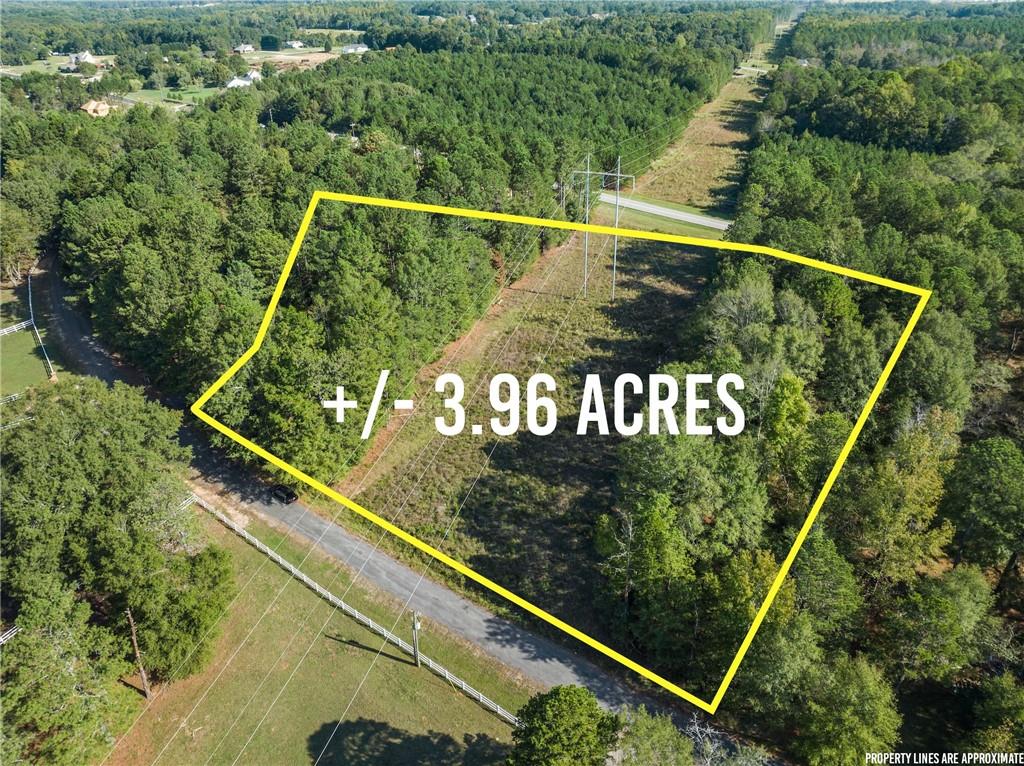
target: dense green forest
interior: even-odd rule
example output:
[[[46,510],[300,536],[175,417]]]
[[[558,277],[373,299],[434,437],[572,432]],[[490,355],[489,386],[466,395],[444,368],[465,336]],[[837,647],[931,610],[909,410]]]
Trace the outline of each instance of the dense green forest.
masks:
[[[834,9],[827,13],[808,12],[792,35],[788,51],[796,58],[818,59],[826,63],[837,62],[865,67],[890,69],[909,64],[937,65],[953,57],[989,51],[1003,51],[1019,58],[1024,44],[1024,10],[1015,4],[942,5],[912,2],[911,3],[852,6],[847,10]]]
[[[1024,469],[1019,342],[1024,316],[1024,96],[1019,55],[987,52],[887,73],[835,63],[826,68],[788,61],[775,72],[761,118],[759,144],[749,157],[732,240],[763,244],[930,288],[935,292],[920,323],[726,697],[723,714],[782,743],[804,763],[861,763],[865,752],[895,748],[1010,750],[1024,749],[1024,694],[1020,619],[1024,593]],[[686,330],[681,347],[699,351],[665,368],[680,377],[693,370],[743,371],[747,433],[712,445],[695,438],[637,437],[622,447],[617,508],[597,530],[608,584],[608,613],[627,643],[673,676],[713,694],[913,307],[907,296],[812,270],[753,257],[722,256],[698,326]],[[821,12],[808,20],[822,46],[846,40],[847,16]]]
[[[622,154],[638,173],[789,10],[766,6],[439,2],[419,4],[236,4],[220,7],[6,4],[3,63],[28,62],[53,49],[117,55],[116,73],[96,83],[38,73],[2,80],[1,266],[4,279],[17,279],[39,256],[53,256],[102,340],[167,394],[194,398],[248,346],[313,190],[322,189],[543,216],[580,215],[578,199],[559,210],[558,185],[589,151],[600,167]],[[930,288],[933,298],[720,709],[726,723],[813,765],[862,763],[864,752],[892,749],[1023,749],[1024,469],[1020,349],[1024,326],[1024,15],[1009,5],[951,8],[917,5],[810,10],[787,42],[792,56],[771,76],[730,239],[765,244]],[[622,446],[615,508],[595,528],[607,620],[625,647],[685,687],[712,695],[913,308],[907,296],[796,266],[722,254],[695,324],[681,328],[671,372],[741,372],[748,426],[744,436],[718,440],[640,436]],[[175,680],[200,668],[233,579],[223,552],[206,544],[180,506],[186,453],[177,446],[179,418],[128,389],[75,380],[26,397],[34,425],[4,434],[3,613],[24,631],[4,652],[4,759],[76,763],[102,756],[136,704],[116,680],[132,672],[124,609],[132,608],[156,680]],[[509,227],[341,205],[321,206],[264,348],[207,409],[313,475],[334,479],[360,443],[355,429],[339,429],[318,404],[342,379],[352,396],[367,398],[382,367],[406,380],[484,310],[500,287],[521,274],[555,234],[531,240]],[[88,96],[181,82],[219,83],[248,66],[227,52],[236,43],[301,36],[305,28],[356,29],[374,50],[216,96],[184,115],[138,105],[95,121],[77,109]],[[597,763],[615,725],[583,694],[558,690],[531,704],[515,750],[525,763],[550,750],[552,721],[585,728]],[[623,751],[638,764],[658,759],[640,732],[658,733],[670,758],[689,763],[689,749],[667,722],[634,710]]]
[[[317,70],[269,77],[253,88],[226,92],[185,115],[139,105],[96,121],[77,109],[86,97],[102,93],[76,78],[36,73],[2,79],[2,268],[5,279],[16,282],[39,257],[53,257],[103,342],[145,373],[162,394],[193,398],[234,360],[251,339],[314,188],[540,215],[559,215],[557,182],[590,150],[599,164],[622,152],[639,170],[719,88],[754,43],[769,38],[777,9],[680,6],[645,14],[637,7],[600,23],[576,6],[544,6],[555,21],[539,26],[522,23],[541,6],[488,11],[501,29],[485,45],[420,38],[408,7],[337,6],[328,19],[322,6],[253,6],[253,13],[197,11],[147,6],[141,19],[122,6],[25,5],[5,10],[4,62],[38,49],[85,49],[118,56],[117,77],[147,79],[168,68],[207,67],[186,75],[217,78],[244,67],[226,54],[204,59],[198,51],[252,38],[253,30],[286,36],[295,24],[360,25],[383,34],[379,46],[405,33],[400,49],[330,62]],[[133,672],[125,609],[132,609],[152,680],[169,682],[201,669],[233,581],[224,553],[204,543],[190,510],[181,508],[185,452],[176,446],[179,418],[129,389],[74,379],[10,404],[36,420],[4,436],[4,618],[24,631],[4,652],[4,759],[78,764],[103,756],[138,707],[137,697],[117,680]],[[335,470],[357,441],[354,433],[339,434],[318,405],[341,379],[356,393],[372,390],[375,369],[388,367],[407,377],[432,357],[447,337],[471,325],[501,285],[521,274],[552,236],[531,243],[506,226],[465,226],[428,217],[335,205],[320,210],[264,352],[210,409],[281,454],[313,471]],[[571,194],[567,215],[580,212]]]
[[[191,674],[203,666],[234,585],[227,553],[205,542],[191,507],[181,506],[188,493],[184,481],[188,453],[177,444],[181,415],[145,399],[139,390],[120,384],[110,388],[97,379],[79,378],[39,390],[15,405],[33,416],[32,424],[3,433],[3,536],[0,545],[4,619],[14,621],[22,632],[3,648],[3,708],[2,757],[5,762],[84,763],[102,759],[138,709],[138,694],[118,681],[134,672],[127,608],[138,625],[138,640],[152,684],[173,681]]]
[[[195,396],[239,355],[251,338],[314,188],[543,216],[560,215],[552,186],[591,150],[599,164],[622,152],[640,169],[700,104],[713,95],[753,43],[770,37],[774,11],[748,9],[622,15],[606,23],[590,19],[555,22],[484,49],[420,52],[411,47],[329,62],[314,71],[283,74],[250,89],[230,91],[186,116],[138,107],[100,121],[61,108],[78,106],[60,95],[65,78],[4,80],[4,211],[15,225],[5,227],[3,251],[25,265],[41,249],[58,252],[65,279],[78,288],[102,339],[143,370],[167,393]],[[326,205],[320,211],[266,348],[230,389],[211,403],[213,412],[279,454],[317,474],[335,476],[359,442],[357,429],[339,432],[318,405],[341,379],[357,394],[371,393],[378,369],[389,368],[405,380],[453,333],[470,325],[502,282],[517,277],[549,239],[526,243],[511,227],[461,225],[412,214]]]

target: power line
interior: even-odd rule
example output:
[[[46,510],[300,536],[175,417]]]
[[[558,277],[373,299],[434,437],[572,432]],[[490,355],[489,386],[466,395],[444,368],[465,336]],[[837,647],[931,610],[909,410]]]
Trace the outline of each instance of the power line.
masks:
[[[628,138],[623,140],[623,142],[628,140],[635,140],[640,135],[645,135],[649,133],[667,123],[671,121],[681,119],[683,117],[681,116],[668,118],[664,121],[661,124],[649,127],[648,129],[641,133],[633,136],[628,137]],[[237,653],[237,649],[236,651],[228,660],[224,667],[218,675],[211,684],[212,689],[212,685],[216,684],[224,670],[231,662]],[[302,514],[297,518],[293,524],[289,525],[289,532],[294,529],[295,525],[297,525],[308,511],[308,508],[304,508]],[[522,257],[517,264],[517,266],[524,262],[529,255],[531,249],[532,251],[532,243],[531,247],[525,251]],[[415,382],[416,376],[418,376],[419,371],[418,370],[406,385],[406,389],[410,385]],[[195,710],[202,701],[202,697],[200,700],[189,714],[183,721],[183,726],[186,719],[193,714]],[[306,558],[308,556],[319,542],[317,539],[311,546],[309,550],[306,554]],[[163,752],[170,743],[170,740],[168,740],[160,754],[159,753],[154,761],[159,759]],[[248,588],[248,585],[252,582],[259,570],[257,570],[249,580],[244,587]],[[246,637],[243,639],[242,644],[244,644],[252,634],[252,630],[250,630]],[[338,515],[340,515],[340,511],[334,514],[332,519],[332,523],[336,522]],[[493,305],[494,301],[500,296],[500,288],[496,295],[492,300],[490,305]],[[273,601],[269,607],[268,605],[268,609],[275,603],[277,599],[280,595],[280,591],[275,597]],[[538,239],[542,232],[538,232],[534,235],[533,239]],[[263,613],[257,622],[257,626],[265,615],[266,611]],[[461,321],[461,316],[460,319],[456,321],[453,325],[453,329],[458,326],[458,322]],[[352,455],[351,453],[347,459],[342,463],[346,464],[351,459]],[[412,418],[408,418],[401,428],[404,428],[411,419]],[[520,241],[521,242],[526,239],[530,239],[529,235],[525,235]],[[208,693],[210,689],[208,688],[204,693],[203,697],[205,697]],[[106,757],[109,758],[110,753],[112,753],[113,749],[108,753]],[[375,550],[379,544],[381,540],[378,540],[377,546],[375,546]],[[607,146],[614,146],[615,142],[612,143]],[[511,272],[509,272],[509,281],[511,278]],[[137,717],[132,726],[138,721]],[[180,731],[181,727],[179,725],[179,729],[175,732]],[[379,454],[377,460],[381,459]],[[241,594],[236,594],[236,598]],[[278,545],[283,544],[283,538],[281,543]],[[430,462],[433,463],[433,457]],[[254,624],[253,629],[254,630],[256,626]],[[390,443],[386,449],[390,447]],[[435,459],[437,453],[435,451]],[[226,607],[225,612],[228,611]],[[173,739],[174,735],[170,738]],[[557,202],[556,204],[556,210],[557,208]],[[383,540],[383,534],[381,538]],[[355,450],[353,450],[354,455]],[[261,566],[260,570],[262,568],[262,564]],[[233,603],[235,599],[231,602]],[[144,709],[143,713],[146,711]],[[141,717],[141,712],[139,717]],[[441,449],[439,448],[438,452]],[[394,443],[392,440],[392,444]],[[349,587],[351,587],[351,583],[350,585]],[[429,463],[428,466],[429,469]],[[354,584],[354,578],[353,581]],[[147,707],[148,710],[148,704]],[[421,453],[422,455],[422,450]],[[375,463],[376,465],[376,460]],[[198,641],[197,644],[198,646]],[[194,647],[193,650],[194,652]]]
[[[329,621],[333,616],[333,613],[328,616],[307,647],[303,655],[295,666],[262,718],[257,724],[250,736],[239,753],[238,758],[242,754],[283,693],[292,680],[311,650],[315,643],[317,637],[323,633]],[[444,446],[452,437],[444,436],[440,441],[437,448],[415,482],[411,486],[401,506],[395,512],[390,519],[393,523],[405,507],[419,483],[430,469]],[[488,374],[498,359],[504,353],[512,339],[516,334],[529,312],[529,308],[520,319],[507,337],[504,344],[495,356],[495,361],[488,370]],[[474,401],[477,395],[483,390],[484,382],[487,378],[487,374],[480,375],[480,382],[471,396],[467,399],[467,403]],[[367,557],[349,584],[346,594],[351,589],[362,572],[366,565],[370,561],[370,557]],[[382,532],[378,538],[370,555],[376,552],[384,538],[385,538],[388,532]],[[547,280],[553,273],[558,264],[556,262],[548,271],[542,284],[546,284]],[[394,630],[405,611],[404,607],[391,630]],[[535,304],[540,294],[535,294],[531,300],[530,309]],[[487,460],[480,468],[477,480],[487,464]],[[300,630],[304,627],[306,620],[304,620],[302,625],[297,629]],[[445,539],[450,531],[451,525],[445,533]],[[415,594],[415,588],[409,597],[411,599]],[[419,581],[421,582],[425,574],[425,570]],[[492,455],[497,443],[491,450]],[[428,444],[433,443],[433,438]],[[457,514],[453,519],[452,524],[457,516]],[[373,663],[371,663],[370,670],[373,666]],[[489,461],[490,453],[487,459]],[[307,612],[307,621],[309,616]],[[236,763],[238,759],[236,756]]]

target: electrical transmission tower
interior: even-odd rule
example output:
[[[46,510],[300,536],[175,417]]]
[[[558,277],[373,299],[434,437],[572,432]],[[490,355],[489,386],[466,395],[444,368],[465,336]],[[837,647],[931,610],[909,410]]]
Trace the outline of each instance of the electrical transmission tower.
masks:
[[[577,176],[582,176],[585,184],[584,195],[584,223],[589,224],[590,220],[591,199],[590,195],[592,178],[600,177],[602,190],[608,179],[613,179],[615,190],[615,202],[614,225],[617,229],[619,222],[620,198],[620,190],[623,180],[628,179],[635,188],[635,175],[621,173],[621,156],[617,157],[615,172],[591,170],[591,156],[588,152],[586,159],[586,170],[572,172],[572,182],[574,186]],[[584,231],[584,257],[583,296],[587,297],[588,289],[589,263],[589,231]],[[613,253],[611,299],[614,302],[617,268],[618,236],[615,234],[613,241]]]

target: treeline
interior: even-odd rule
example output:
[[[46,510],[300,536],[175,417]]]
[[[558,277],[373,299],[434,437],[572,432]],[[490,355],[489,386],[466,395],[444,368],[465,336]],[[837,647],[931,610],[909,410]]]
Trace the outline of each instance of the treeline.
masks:
[[[348,2],[305,4],[271,2],[241,3],[224,6],[155,2],[140,6],[118,0],[104,0],[84,6],[66,2],[42,3],[13,1],[5,9],[5,22],[0,41],[5,65],[26,64],[47,56],[50,51],[76,52],[88,49],[96,55],[126,55],[145,47],[163,53],[194,47],[201,51],[226,51],[243,42],[257,46],[266,37],[284,40],[299,38],[320,44],[331,36],[326,30],[403,29],[424,39],[432,30],[447,42],[443,47],[450,50],[463,36],[481,47],[496,39],[502,29],[560,19],[587,19],[592,13],[604,16],[638,16],[669,11],[682,14],[703,10],[719,13],[760,5],[768,9],[769,3],[732,3],[684,2],[671,4],[623,2],[619,1],[579,3],[565,2],[457,3],[382,3],[370,5]]]
[[[1014,152],[1017,146],[1001,141],[1001,134],[1019,135],[1024,124],[1024,61],[999,53],[981,53],[970,58],[956,57],[937,67],[917,67],[885,71],[836,64],[826,68],[800,65],[792,61],[783,65],[773,78],[773,88],[760,119],[763,130],[783,129],[798,133],[809,130],[823,136],[835,136],[860,143],[929,152],[947,153],[981,140]]]
[[[829,64],[834,62],[865,67],[890,69],[913,64],[938,64],[953,57],[988,51],[1002,51],[1019,57],[1024,47],[1024,11],[1014,3],[968,6],[936,6],[932,4],[908,3],[896,11],[890,6],[864,7],[848,11],[808,11],[792,34],[789,52],[796,58],[819,59]]]
[[[2,756],[7,763],[79,764],[102,759],[140,708],[141,696],[120,681],[136,671],[126,610],[131,610],[150,683],[158,684],[186,677],[203,667],[234,586],[227,552],[205,542],[191,507],[183,507],[187,452],[177,445],[180,415],[146,400],[138,390],[119,384],[110,389],[97,379],[79,378],[41,389],[15,404],[4,404],[5,417],[30,416],[34,419],[2,434],[4,534],[0,542],[4,624],[16,624],[21,631],[3,647],[1,670],[4,702]]]
[[[650,26],[640,21],[589,34],[595,48],[615,61],[546,49],[546,38],[508,50],[421,53],[410,49],[332,61],[316,71],[283,75],[242,91],[228,92],[187,116],[136,108],[104,120],[53,110],[19,81],[4,81],[4,207],[18,225],[3,232],[16,245],[2,249],[29,258],[41,247],[58,252],[65,278],[78,289],[102,339],[169,393],[194,396],[233,362],[254,336],[261,313],[315,188],[543,216],[559,215],[555,184],[591,149],[603,165],[621,151],[638,170],[650,159],[648,146],[663,144],[714,91],[729,66],[717,49],[695,52],[680,40],[644,52]],[[337,426],[319,405],[342,382],[357,395],[370,395],[379,369],[392,369],[392,380],[405,380],[449,338],[470,325],[503,280],[515,277],[550,238],[530,239],[511,226],[473,225],[394,211],[361,209],[326,203],[319,212],[264,349],[211,409],[286,459],[331,479],[359,444],[358,429]],[[715,28],[729,59],[769,33],[772,11],[722,12],[716,21],[704,13],[660,16],[675,35],[697,39]]]
[[[986,85],[975,61],[956,61],[934,70],[915,70],[916,83],[943,83],[966,71],[978,87],[958,97],[965,113],[990,108],[998,129],[981,132],[948,154],[891,149],[890,133],[871,134],[851,118],[850,141],[826,137],[814,84],[845,70],[806,74],[793,63],[778,70],[767,105],[785,103],[785,114],[814,117],[769,120],[749,163],[731,239],[770,246],[930,288],[932,299],[728,692],[720,715],[776,740],[807,764],[860,764],[864,753],[906,746],[1012,752],[1024,748],[1024,667],[1018,608],[1024,601],[1024,466],[1020,376],[1008,359],[1017,359],[1024,306],[1024,141],[1017,106],[988,106],[1004,70],[1018,64],[1001,60]],[[914,307],[910,296],[807,268],[758,258],[724,255],[696,326],[679,346],[700,350],[665,368],[681,378],[689,371],[739,372],[745,380],[746,434],[710,443],[692,438],[636,437],[622,449],[616,512],[602,519],[596,537],[608,585],[607,613],[624,641],[679,683],[714,694]],[[926,698],[952,732],[900,718]],[[873,83],[874,73],[856,72],[857,83]]]

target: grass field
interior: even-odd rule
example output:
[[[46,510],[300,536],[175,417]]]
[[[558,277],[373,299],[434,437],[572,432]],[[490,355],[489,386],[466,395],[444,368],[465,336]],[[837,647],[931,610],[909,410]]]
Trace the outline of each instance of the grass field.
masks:
[[[196,103],[221,92],[222,88],[195,86],[189,86],[184,88],[166,88],[134,91],[126,96],[129,100],[141,102],[152,105],[165,105],[168,101],[172,104],[179,103]]]
[[[325,52],[322,47],[310,47],[299,49],[285,49],[278,51],[267,51],[259,50],[251,53],[243,54],[243,58],[254,67],[259,67],[265,62],[270,62],[283,69],[291,69],[295,68],[304,69],[314,68],[325,61],[339,57],[339,52]]]
[[[117,747],[108,764],[152,763],[168,742],[159,762],[166,764],[203,763],[230,764],[241,754],[239,762],[270,765],[312,763],[331,739],[321,764],[496,764],[503,763],[511,733],[508,726],[425,669],[417,669],[407,657],[388,646],[369,670],[382,640],[339,613],[331,617],[322,635],[317,634],[332,608],[263,556],[207,516],[203,519],[213,538],[232,552],[239,588],[244,587],[222,624],[213,659],[205,672],[164,688],[150,708]],[[517,710],[533,691],[469,646],[444,635],[440,629],[425,620],[421,650],[510,710]],[[345,599],[389,628],[399,614],[399,605],[357,585]],[[315,553],[302,567],[306,573],[340,596],[348,586],[350,574]],[[273,529],[253,522],[246,528],[295,564],[301,561],[306,550]],[[408,637],[410,619],[406,616],[395,630]],[[281,596],[257,626],[260,616],[282,588]]]
[[[60,56],[51,56],[45,59],[41,59],[25,65],[5,65],[0,67],[0,71],[18,76],[28,72],[39,72],[47,74],[59,74],[59,67],[68,64],[69,60],[68,56],[62,55]],[[115,56],[95,56],[97,63],[110,63],[114,61]]]
[[[23,393],[27,388],[45,383],[48,379],[48,373],[43,355],[34,333],[30,328],[0,336],[0,397]],[[25,294],[26,286],[22,285],[16,290],[8,288],[0,289],[0,327],[9,326],[29,318]],[[55,370],[60,371],[59,361],[53,358],[52,348],[48,346]],[[45,325],[39,330],[46,343]]]
[[[761,97],[760,89],[754,77],[732,78],[723,88],[718,98],[698,110],[680,138],[665,151],[637,181],[637,192],[643,197],[663,203],[675,203],[707,214],[728,216],[732,210],[740,176],[740,163],[749,141],[757,106]]]
[[[24,392],[27,388],[45,383],[49,377],[34,334],[30,329],[26,329],[0,337],[0,397]]]

